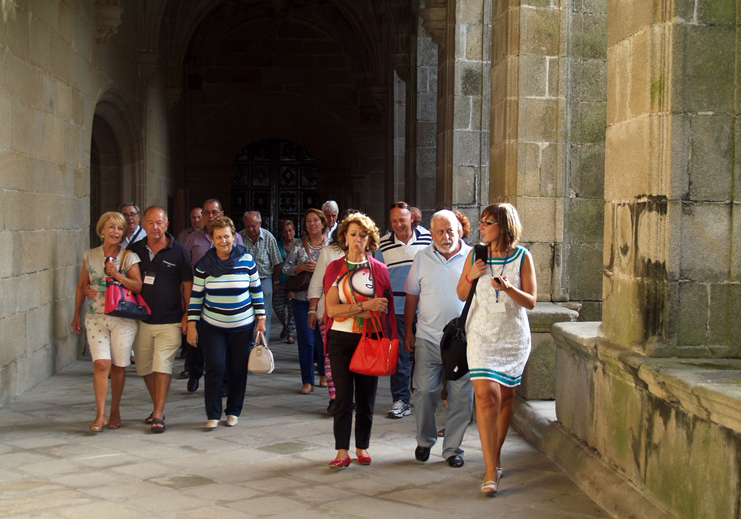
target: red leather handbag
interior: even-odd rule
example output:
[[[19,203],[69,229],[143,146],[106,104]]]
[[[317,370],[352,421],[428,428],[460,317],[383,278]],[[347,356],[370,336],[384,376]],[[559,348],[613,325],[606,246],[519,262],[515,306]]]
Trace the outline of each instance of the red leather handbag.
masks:
[[[397,365],[399,344],[399,340],[385,337],[378,316],[371,312],[371,323],[377,338],[373,338],[367,335],[367,318],[364,323],[363,333],[350,362],[350,371],[360,374],[374,376],[389,376],[395,374]]]

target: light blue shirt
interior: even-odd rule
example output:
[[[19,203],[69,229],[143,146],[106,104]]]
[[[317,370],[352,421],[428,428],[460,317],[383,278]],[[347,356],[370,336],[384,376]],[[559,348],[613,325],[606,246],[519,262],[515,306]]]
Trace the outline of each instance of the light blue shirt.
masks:
[[[406,281],[404,288],[406,294],[419,296],[416,337],[435,343],[439,343],[442,337],[444,327],[452,319],[461,315],[465,302],[460,300],[457,295],[457,286],[468,254],[472,248],[460,239],[461,247],[457,254],[446,260],[435,248],[434,244],[422,250],[415,256]]]

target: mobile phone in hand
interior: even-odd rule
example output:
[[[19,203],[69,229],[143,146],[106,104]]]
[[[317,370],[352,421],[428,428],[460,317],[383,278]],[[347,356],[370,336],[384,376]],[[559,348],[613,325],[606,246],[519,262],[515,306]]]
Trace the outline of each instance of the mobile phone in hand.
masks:
[[[497,283],[502,284],[504,283],[503,278],[499,276],[495,276],[494,278],[493,276],[493,281],[494,279]]]

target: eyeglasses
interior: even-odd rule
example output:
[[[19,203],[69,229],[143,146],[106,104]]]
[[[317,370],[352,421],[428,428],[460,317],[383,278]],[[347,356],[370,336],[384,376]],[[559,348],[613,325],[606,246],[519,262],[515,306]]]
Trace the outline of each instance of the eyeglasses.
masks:
[[[409,210],[409,205],[405,202],[396,202],[391,205],[390,209],[398,208],[405,209]]]
[[[131,218],[139,214],[138,212],[133,212],[129,213],[122,213],[125,218]]]
[[[221,212],[222,211],[213,210],[215,211],[203,211],[203,215],[206,216],[212,215],[213,216],[219,216]]]
[[[494,221],[490,221],[480,220],[479,225],[484,225],[482,226],[488,227],[494,225],[499,225],[499,223]]]

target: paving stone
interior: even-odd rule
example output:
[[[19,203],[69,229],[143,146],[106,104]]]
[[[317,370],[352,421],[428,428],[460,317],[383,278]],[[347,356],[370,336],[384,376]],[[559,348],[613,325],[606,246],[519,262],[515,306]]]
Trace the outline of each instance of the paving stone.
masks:
[[[437,442],[427,463],[414,461],[415,425],[413,416],[396,421],[384,418],[392,403],[387,380],[380,382],[371,447],[372,465],[364,468],[354,463],[345,471],[329,471],[327,464],[334,456],[331,417],[326,414],[327,392],[318,388],[312,396],[298,396],[299,374],[295,348],[275,341],[274,352],[280,370],[269,377],[249,377],[246,404],[239,426],[206,433],[202,389],[192,395],[185,390],[185,380],[173,380],[167,410],[167,433],[154,436],[142,422],[151,410],[145,386],[131,366],[122,404],[124,427],[94,435],[87,431],[94,414],[90,359],[80,359],[0,409],[0,517],[92,517],[211,518],[300,517],[304,519],[342,517],[384,518],[519,517],[558,519],[607,517],[548,459],[512,431],[507,438],[503,454],[505,473],[500,494],[494,501],[481,496],[479,488],[484,468],[476,425],[470,426],[463,442],[465,466],[452,470],[441,457],[442,442]],[[441,405],[437,417],[438,426],[445,426],[445,410]]]

